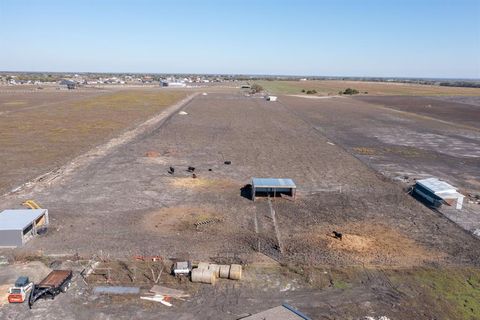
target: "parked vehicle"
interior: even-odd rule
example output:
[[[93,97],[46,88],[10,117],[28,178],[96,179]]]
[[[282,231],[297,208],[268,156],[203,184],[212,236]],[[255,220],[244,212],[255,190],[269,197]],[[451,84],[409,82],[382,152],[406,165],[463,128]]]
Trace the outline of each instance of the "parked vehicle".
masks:
[[[29,279],[29,278],[25,276],[20,276],[16,281],[14,286],[9,288],[8,302],[11,303],[23,303],[32,289],[33,288],[33,284]]]
[[[66,292],[71,285],[71,281],[73,275],[71,270],[54,270],[45,278],[38,284],[34,284],[30,294],[29,301],[29,307],[31,308],[36,301],[41,298],[49,298],[54,299],[56,295],[60,294],[62,292]]]

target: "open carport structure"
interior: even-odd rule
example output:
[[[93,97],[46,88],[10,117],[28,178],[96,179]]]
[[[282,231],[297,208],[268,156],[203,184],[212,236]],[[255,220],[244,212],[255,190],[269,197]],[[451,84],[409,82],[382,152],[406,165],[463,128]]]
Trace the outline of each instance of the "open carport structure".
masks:
[[[296,186],[292,179],[282,178],[252,178],[252,199],[254,202],[257,195],[275,196],[285,194],[295,199],[296,195]]]
[[[27,242],[32,237],[38,234],[38,230],[43,227],[49,224],[48,209],[15,209],[13,210],[5,210],[0,213],[0,247],[16,247],[21,246]]]

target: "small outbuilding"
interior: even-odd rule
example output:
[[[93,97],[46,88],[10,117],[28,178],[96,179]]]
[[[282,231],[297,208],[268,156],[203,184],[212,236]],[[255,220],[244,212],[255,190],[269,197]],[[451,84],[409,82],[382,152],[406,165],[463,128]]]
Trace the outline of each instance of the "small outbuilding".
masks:
[[[18,247],[23,245],[33,237],[37,235],[39,230],[47,226],[49,222],[48,211],[47,209],[15,209],[13,210],[5,210],[0,213],[0,247]]]
[[[281,196],[282,194],[290,196],[295,199],[296,195],[296,186],[292,179],[282,178],[252,178],[252,188],[251,192],[252,200],[255,201],[256,196]]]
[[[267,96],[266,99],[268,101],[274,102],[277,101],[277,96]]]
[[[455,205],[456,209],[461,209],[463,204],[464,195],[458,192],[456,188],[449,184],[436,178],[430,178],[426,179],[417,180],[413,190],[413,192],[434,207],[440,207],[443,203],[451,206]]]
[[[70,90],[75,89],[76,89],[76,82],[75,82],[71,80],[66,79],[62,79],[61,81],[60,79],[59,85],[62,87],[64,87]]]
[[[287,304],[283,304],[283,305],[272,308],[261,312],[256,314],[241,318],[239,319],[246,320],[312,320],[302,313],[291,306]]]

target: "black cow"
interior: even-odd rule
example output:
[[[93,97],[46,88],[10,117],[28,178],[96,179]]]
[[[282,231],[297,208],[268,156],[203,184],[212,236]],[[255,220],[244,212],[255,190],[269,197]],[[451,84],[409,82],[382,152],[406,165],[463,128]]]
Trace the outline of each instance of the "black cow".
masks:
[[[189,172],[194,172],[195,171],[195,167],[189,166],[188,169]]]
[[[333,233],[335,239],[343,240],[342,239],[343,235],[341,235],[343,234],[336,231],[331,232]]]
[[[174,174],[175,170],[174,167],[170,167],[169,169],[169,173],[172,174]]]

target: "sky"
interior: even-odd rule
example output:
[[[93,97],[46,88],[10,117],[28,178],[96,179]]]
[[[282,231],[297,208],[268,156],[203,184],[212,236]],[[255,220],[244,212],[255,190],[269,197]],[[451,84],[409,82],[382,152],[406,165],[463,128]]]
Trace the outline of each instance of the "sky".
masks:
[[[0,71],[105,72],[246,74],[341,76],[415,77],[448,78],[480,78],[480,0],[219,0],[83,0],[0,0]]]

